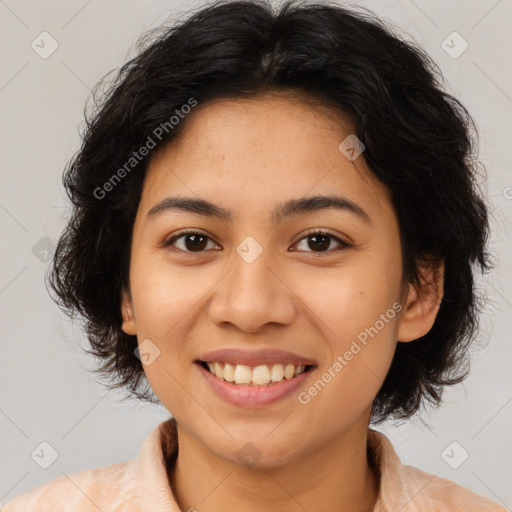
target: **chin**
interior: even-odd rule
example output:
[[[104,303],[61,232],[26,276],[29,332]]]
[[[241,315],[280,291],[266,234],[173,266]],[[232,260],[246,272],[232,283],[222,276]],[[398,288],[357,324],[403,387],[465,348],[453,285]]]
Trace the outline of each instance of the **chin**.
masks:
[[[289,444],[283,445],[283,439],[276,439],[271,441],[263,437],[257,438],[250,435],[245,438],[227,441],[224,446],[220,447],[211,446],[212,451],[233,463],[250,469],[259,470],[274,468],[293,462],[301,457],[297,451],[297,447]]]

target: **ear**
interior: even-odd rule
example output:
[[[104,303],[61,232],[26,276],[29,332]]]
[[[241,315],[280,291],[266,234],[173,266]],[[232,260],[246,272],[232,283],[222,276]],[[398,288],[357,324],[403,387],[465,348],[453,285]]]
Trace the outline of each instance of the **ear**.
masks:
[[[420,266],[419,271],[419,286],[409,282],[405,291],[405,304],[403,300],[404,307],[401,314],[398,332],[398,342],[407,342],[415,340],[427,334],[433,326],[441,304],[444,292],[444,261],[439,261],[429,260]]]
[[[132,301],[130,292],[127,290],[123,290],[122,295],[122,303],[121,307],[123,320],[122,329],[126,334],[132,335],[136,335],[135,317],[134,317]]]

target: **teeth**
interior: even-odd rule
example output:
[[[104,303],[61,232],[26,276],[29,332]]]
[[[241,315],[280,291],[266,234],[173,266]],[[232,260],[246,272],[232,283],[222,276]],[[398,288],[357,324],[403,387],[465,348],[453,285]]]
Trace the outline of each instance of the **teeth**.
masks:
[[[235,368],[236,367],[228,363],[225,363],[224,367],[223,376],[224,380],[228,381],[229,382],[233,382],[235,379],[234,374]]]
[[[217,362],[214,363],[214,367],[215,375],[219,378],[223,378],[224,373],[223,370],[222,366]]]
[[[294,376],[294,365],[290,364],[289,364],[285,367],[284,372],[284,377],[289,380],[290,378],[291,380]]]
[[[280,364],[268,365],[261,365],[253,367],[241,364],[235,365],[229,363],[211,362],[207,363],[211,373],[220,379],[238,384],[268,385],[274,383],[282,381],[284,379],[289,380],[301,374],[305,371],[305,365],[296,365],[290,364],[284,365]]]
[[[305,367],[304,365],[299,365],[295,368],[294,372],[294,376],[298,376],[299,375],[304,371]]]
[[[248,384],[251,382],[252,374],[250,367],[243,365],[236,365],[234,373],[235,384]],[[219,378],[223,378],[221,375]]]
[[[275,364],[274,366],[273,364],[270,374],[270,378],[272,382],[278,382],[282,380],[284,375],[283,365],[279,364]]]
[[[253,368],[252,374],[252,383],[257,385],[268,384],[270,381],[270,372],[267,365],[260,365]]]

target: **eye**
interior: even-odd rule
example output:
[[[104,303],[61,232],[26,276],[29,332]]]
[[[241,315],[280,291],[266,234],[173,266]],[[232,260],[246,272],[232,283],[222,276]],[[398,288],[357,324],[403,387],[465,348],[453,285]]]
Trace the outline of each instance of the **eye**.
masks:
[[[172,237],[162,245],[166,247],[169,246],[174,245],[176,241],[183,242],[180,247],[176,247],[185,252],[203,252],[203,251],[207,245],[207,241],[213,242],[209,236],[200,232],[193,230],[186,230]]]
[[[182,242],[180,247],[176,245],[178,249],[184,252],[203,252],[207,247],[209,241],[213,243],[213,240],[207,235],[195,230],[190,229],[181,232],[173,236],[162,244],[164,247],[171,246],[175,246],[176,242]],[[316,256],[322,256],[322,253],[331,253],[337,251],[328,250],[332,241],[338,244],[341,250],[351,247],[351,245],[336,236],[324,231],[311,229],[301,240],[294,245],[298,245],[305,240],[309,240],[308,247],[312,248]]]
[[[306,241],[307,246],[313,249],[312,253],[316,253],[315,256],[323,256],[323,253],[327,253],[338,252],[336,251],[328,250],[332,241],[336,242],[340,248],[339,251],[350,247],[352,245],[342,240],[338,237],[327,232],[319,230],[310,230],[305,237],[304,237],[296,244],[300,245],[301,242]]]

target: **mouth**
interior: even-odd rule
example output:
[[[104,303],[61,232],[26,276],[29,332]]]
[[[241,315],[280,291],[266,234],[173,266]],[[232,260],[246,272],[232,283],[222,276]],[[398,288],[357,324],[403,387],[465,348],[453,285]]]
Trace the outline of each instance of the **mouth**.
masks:
[[[315,365],[274,363],[260,364],[253,366],[246,364],[238,364],[234,361],[228,362],[196,360],[194,365],[198,370],[199,381],[204,383],[207,389],[223,401],[235,406],[245,408],[263,408],[284,400],[293,396],[301,385],[315,373]]]
[[[240,364],[215,361],[214,362],[208,361],[196,360],[195,363],[199,365],[205,370],[209,372],[219,380],[237,386],[251,387],[274,386],[284,381],[289,381],[295,379],[301,375],[311,371],[316,366],[312,365],[296,364],[291,363],[283,364],[279,363],[271,364],[263,364],[252,366],[244,364]]]

